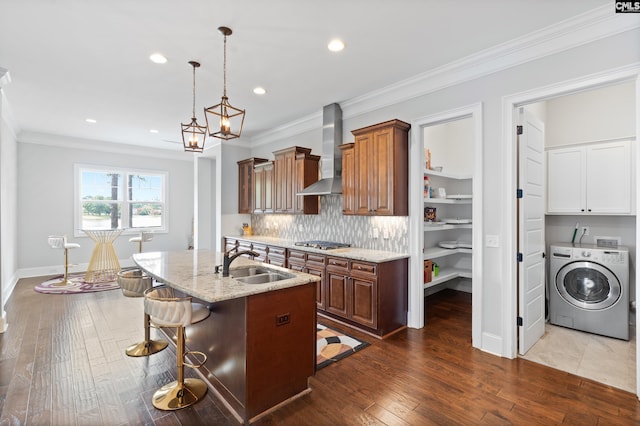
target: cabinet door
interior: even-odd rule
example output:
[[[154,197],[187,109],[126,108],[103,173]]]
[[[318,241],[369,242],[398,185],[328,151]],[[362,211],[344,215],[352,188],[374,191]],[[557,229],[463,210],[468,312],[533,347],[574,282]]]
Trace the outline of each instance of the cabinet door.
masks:
[[[587,212],[598,213],[632,213],[631,202],[632,197],[631,190],[631,150],[629,142],[624,142],[593,145],[586,147],[587,174],[586,179],[586,204]]]
[[[373,154],[374,145],[371,133],[356,136],[355,155],[355,167],[356,171],[355,178],[355,212],[359,215],[369,215],[371,212],[369,205],[371,186],[369,180],[370,172],[370,159]]]
[[[377,309],[376,286],[375,281],[368,280],[355,277],[350,278],[352,286],[352,295],[351,299],[352,303],[351,310],[351,319],[363,325],[373,328],[377,328]]]
[[[263,204],[262,204],[264,212],[273,212],[273,203],[274,171],[274,167],[272,163],[264,168],[263,181],[261,186],[263,195]]]
[[[349,278],[343,274],[329,271],[327,271],[327,279],[326,283],[327,293],[325,301],[327,311],[348,319],[349,294],[348,289]]]
[[[574,148],[556,149],[547,151],[547,209],[548,213],[578,213],[585,212],[586,208],[586,171],[585,152],[582,147],[576,147]]]
[[[394,190],[393,183],[394,145],[393,128],[386,128],[374,132],[373,137],[373,149],[371,150],[370,165],[368,178],[369,182],[369,207],[373,214],[380,215],[392,215],[394,210],[393,201],[393,194]]]
[[[241,162],[238,162],[238,213],[252,213],[253,195],[251,190],[253,187],[252,177],[253,175],[253,161],[245,161]]]
[[[254,202],[253,204],[255,213],[263,213],[265,206],[264,199],[265,201],[265,193],[264,182],[265,168],[256,168],[253,175],[254,177],[254,184],[255,188],[253,196],[254,196]]]
[[[325,304],[324,292],[325,294],[324,287],[324,269],[320,268],[315,268],[311,266],[307,266],[305,271],[309,274],[317,276],[319,280],[316,287],[316,302],[317,308],[324,310],[326,305]]]
[[[295,188],[295,150],[288,150],[288,151],[276,154],[274,164],[275,171],[274,184],[274,211],[279,212],[293,212],[295,207],[295,202],[293,193]]]
[[[355,149],[352,147],[347,149],[343,149],[342,156],[342,214],[349,215],[355,214],[356,210],[356,196],[355,187],[356,183],[355,178]]]

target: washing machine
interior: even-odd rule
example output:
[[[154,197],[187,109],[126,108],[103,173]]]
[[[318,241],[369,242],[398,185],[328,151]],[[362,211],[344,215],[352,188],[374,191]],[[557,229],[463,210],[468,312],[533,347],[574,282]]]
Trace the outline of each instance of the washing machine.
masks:
[[[626,247],[607,248],[584,244],[559,244],[550,245],[549,315],[549,320],[553,324],[596,334],[629,340],[629,268],[628,251]]]

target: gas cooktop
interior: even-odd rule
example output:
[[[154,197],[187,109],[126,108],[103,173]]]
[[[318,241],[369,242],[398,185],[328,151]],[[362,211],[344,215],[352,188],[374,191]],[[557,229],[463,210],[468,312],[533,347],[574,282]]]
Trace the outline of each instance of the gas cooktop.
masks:
[[[350,244],[334,242],[326,241],[314,240],[309,241],[303,241],[293,243],[297,246],[301,246],[315,248],[323,250],[327,250],[334,249],[350,247]]]

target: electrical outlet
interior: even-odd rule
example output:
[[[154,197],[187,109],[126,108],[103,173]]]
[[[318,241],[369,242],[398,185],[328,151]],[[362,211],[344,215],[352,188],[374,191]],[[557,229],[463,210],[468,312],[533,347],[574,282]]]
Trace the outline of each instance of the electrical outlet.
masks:
[[[589,227],[582,227],[581,235],[585,236],[588,235],[589,235]]]
[[[389,239],[389,232],[386,228],[384,231],[383,229],[383,238],[385,239]]]
[[[379,237],[379,233],[377,228],[373,228],[372,235],[373,238],[376,239]]]
[[[279,326],[287,324],[290,322],[290,313],[286,313],[282,314],[276,315],[276,326]]]

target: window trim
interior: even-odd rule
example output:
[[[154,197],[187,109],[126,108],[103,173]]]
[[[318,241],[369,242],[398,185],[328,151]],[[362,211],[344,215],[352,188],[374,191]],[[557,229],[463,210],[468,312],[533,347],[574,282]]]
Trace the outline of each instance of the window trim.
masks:
[[[89,171],[109,173],[118,173],[123,175],[122,193],[118,195],[116,202],[122,204],[121,222],[124,223],[128,215],[128,210],[127,206],[130,202],[127,198],[127,181],[126,176],[131,174],[150,175],[157,175],[162,176],[162,191],[163,203],[162,226],[158,227],[136,228],[127,228],[121,233],[124,235],[135,235],[144,230],[156,233],[169,233],[169,203],[168,199],[169,193],[168,189],[169,173],[166,171],[149,169],[118,167],[80,163],[74,163],[74,212],[73,216],[74,224],[74,237],[84,237],[88,236],[82,230],[82,201],[80,198],[81,190],[80,192],[81,173],[84,171]]]

